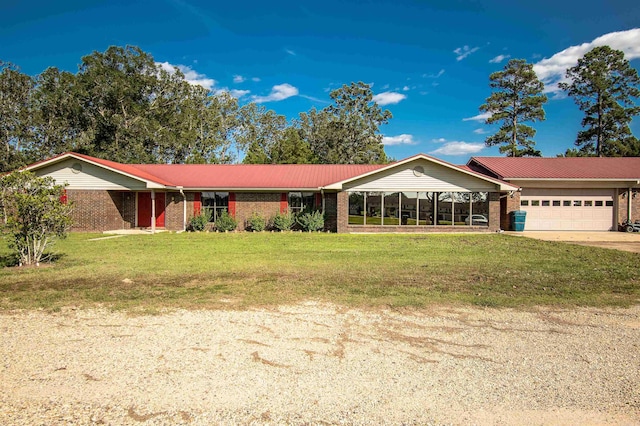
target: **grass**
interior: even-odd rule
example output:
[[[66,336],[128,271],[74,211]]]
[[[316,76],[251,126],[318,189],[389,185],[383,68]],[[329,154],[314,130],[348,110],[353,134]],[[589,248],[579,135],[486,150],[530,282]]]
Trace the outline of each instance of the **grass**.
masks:
[[[154,311],[166,308],[206,309],[269,306],[312,299],[359,307],[400,306],[422,307],[431,304],[466,304],[502,307],[525,307],[540,305],[628,306],[640,302],[640,254],[543,241],[497,234],[349,235],[294,233],[164,233],[89,241],[102,235],[74,234],[56,245],[57,263],[36,268],[0,268],[0,310],[41,308],[54,311],[67,306],[91,307],[104,306],[111,308]],[[9,251],[3,243],[0,247],[0,262],[10,262]]]

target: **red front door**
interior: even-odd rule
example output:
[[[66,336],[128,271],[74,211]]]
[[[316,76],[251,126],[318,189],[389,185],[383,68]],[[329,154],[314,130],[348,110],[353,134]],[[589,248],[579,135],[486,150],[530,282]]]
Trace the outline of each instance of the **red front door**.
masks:
[[[151,227],[151,217],[152,213],[151,204],[151,193],[147,192],[138,192],[138,227]],[[156,227],[165,227],[165,193],[160,192],[155,194],[155,199]]]

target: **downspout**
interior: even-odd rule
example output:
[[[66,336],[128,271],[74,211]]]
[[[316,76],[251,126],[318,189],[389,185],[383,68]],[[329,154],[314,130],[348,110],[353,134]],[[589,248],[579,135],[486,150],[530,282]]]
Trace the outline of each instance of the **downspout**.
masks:
[[[186,231],[187,221],[187,198],[185,193],[184,192],[182,187],[179,187],[179,191],[183,198],[183,231]]]
[[[153,188],[151,191],[151,233],[154,234],[156,230],[156,208],[155,204],[156,196],[155,191]]]

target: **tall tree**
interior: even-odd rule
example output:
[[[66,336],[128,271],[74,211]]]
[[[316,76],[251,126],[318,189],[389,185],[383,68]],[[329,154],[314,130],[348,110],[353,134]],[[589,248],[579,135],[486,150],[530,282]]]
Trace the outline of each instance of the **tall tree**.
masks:
[[[29,146],[31,126],[31,95],[34,85],[33,78],[23,73],[13,64],[0,61],[0,172],[13,170],[25,163],[25,151]]]
[[[35,158],[40,159],[47,158],[68,151],[84,151],[91,141],[87,139],[85,132],[86,125],[84,112],[81,105],[75,75],[51,67],[36,77],[36,86],[33,92],[32,116],[33,120],[33,140],[32,153]]]
[[[273,149],[279,142],[282,138],[286,125],[286,117],[278,114],[271,110],[266,110],[265,106],[259,106],[254,103],[250,103],[242,107],[241,112],[241,129],[235,143],[246,149],[246,154],[243,162],[246,164],[267,164],[272,163],[271,153]]]
[[[523,123],[525,122],[545,119],[545,113],[542,106],[547,101],[547,97],[543,93],[544,86],[533,70],[533,66],[520,59],[511,59],[503,70],[490,75],[490,87],[496,89],[479,109],[484,112],[490,114],[485,124],[502,123],[497,133],[486,138],[485,142],[486,146],[504,145],[498,150],[510,157],[533,156],[541,156],[540,152],[534,148],[535,144],[532,138],[537,134],[534,128]]]
[[[637,72],[624,57],[624,53],[606,46],[599,46],[586,53],[583,58],[579,59],[577,65],[567,70],[566,77],[571,79],[571,83],[560,83],[559,86],[567,92],[585,114],[581,124],[585,130],[579,131],[575,143],[584,155],[609,156],[640,156],[640,145],[637,138],[632,135],[629,124],[634,116],[640,114],[640,109],[632,99],[640,96],[640,79]]]
[[[383,110],[373,99],[373,93],[369,85],[362,82],[345,85],[331,92],[330,96],[334,103],[319,112],[314,109],[307,114],[300,114],[300,124],[304,138],[309,144],[314,155],[320,163],[362,164],[369,163],[385,163],[387,159],[382,142],[382,136],[379,132],[379,127],[388,122],[392,115],[389,110]]]

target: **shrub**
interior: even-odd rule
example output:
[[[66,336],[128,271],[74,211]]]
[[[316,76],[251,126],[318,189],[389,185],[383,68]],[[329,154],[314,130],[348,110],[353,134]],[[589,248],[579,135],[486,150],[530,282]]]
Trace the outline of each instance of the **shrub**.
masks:
[[[223,212],[217,219],[215,223],[215,227],[218,232],[226,232],[235,230],[237,226],[237,222],[235,218],[231,216],[228,212]]]
[[[296,220],[303,230],[308,232],[312,232],[319,231],[324,229],[324,217],[321,212],[317,210],[311,213],[305,213],[298,216]]]
[[[58,239],[65,238],[72,225],[72,206],[67,202],[65,186],[56,184],[51,177],[42,178],[25,171],[3,175],[0,180],[0,192],[1,218],[4,223],[3,228],[8,235],[9,247],[17,257],[20,265],[32,265],[39,266],[41,260],[46,259],[45,253],[54,243]]]
[[[255,232],[259,232],[263,231],[266,227],[267,223],[266,219],[263,216],[256,212],[255,211],[247,221],[247,227],[251,230]]]
[[[200,213],[200,214],[195,216],[190,219],[188,226],[188,230],[191,231],[204,231],[208,222],[208,216],[204,213]]]
[[[272,220],[272,224],[273,228],[279,231],[288,231],[292,228],[295,223],[295,218],[289,211],[284,213],[279,213],[274,216]]]

